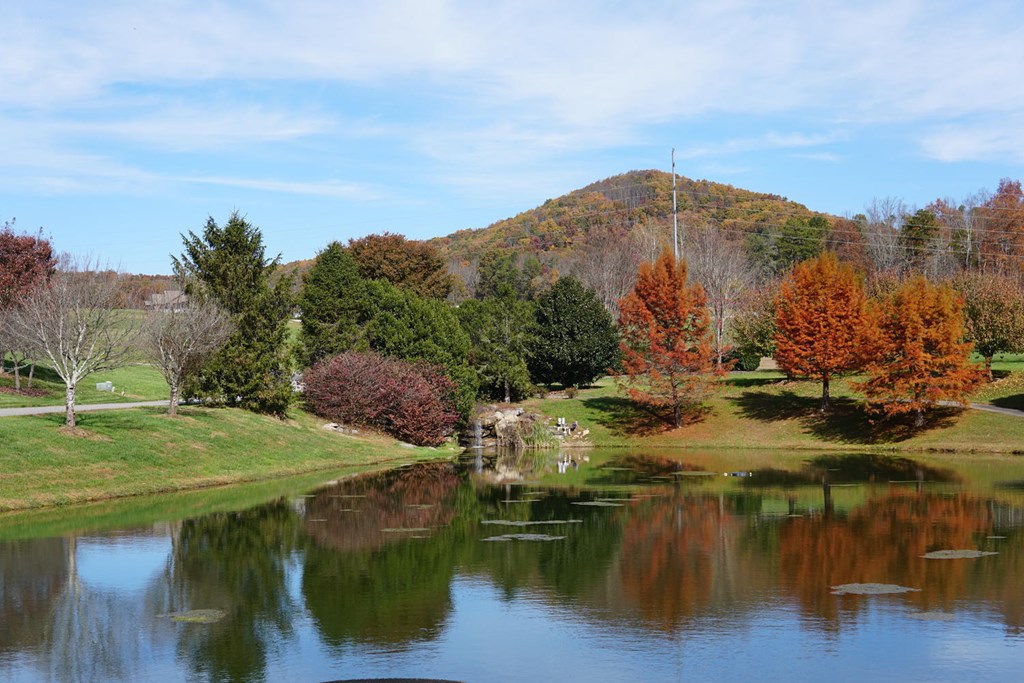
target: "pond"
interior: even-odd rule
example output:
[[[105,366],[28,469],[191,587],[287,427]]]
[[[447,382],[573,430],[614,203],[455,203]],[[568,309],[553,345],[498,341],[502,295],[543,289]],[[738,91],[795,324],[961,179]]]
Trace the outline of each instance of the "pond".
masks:
[[[0,518],[0,681],[308,681],[400,677],[474,681],[793,681],[1004,681],[1017,679],[1024,661],[1024,463],[1013,457],[907,458],[869,455],[594,451],[573,460],[551,453],[414,465],[312,487],[307,480],[256,489],[251,495],[215,492]]]

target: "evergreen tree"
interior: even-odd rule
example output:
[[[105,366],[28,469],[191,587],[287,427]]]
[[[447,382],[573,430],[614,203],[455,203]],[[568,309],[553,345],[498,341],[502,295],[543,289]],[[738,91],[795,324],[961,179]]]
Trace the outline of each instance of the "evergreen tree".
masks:
[[[476,298],[481,299],[497,297],[527,299],[531,298],[530,275],[526,273],[518,266],[516,253],[509,251],[493,250],[484,254],[480,259],[478,265],[478,280],[476,288]],[[539,272],[539,261],[534,268],[531,264],[531,273],[534,269]]]
[[[254,411],[282,415],[291,401],[286,326],[291,307],[290,278],[282,278],[271,288],[270,278],[280,259],[267,259],[260,231],[234,211],[223,228],[209,217],[201,236],[191,232],[183,236],[184,251],[180,257],[172,259],[176,273],[192,282],[190,289],[200,288],[201,293],[219,304],[232,318],[234,331],[225,343],[206,363],[187,389],[211,403],[220,402]]]
[[[559,279],[554,286],[538,299],[535,313],[536,333],[532,347],[530,365],[531,373],[536,381],[546,384],[558,383],[565,387],[578,387],[588,385],[607,372],[619,360],[618,335],[611,316],[592,290],[586,289],[575,277],[567,276]]]
[[[482,395],[508,402],[524,398],[529,392],[531,387],[528,359],[529,350],[533,343],[534,325],[533,304],[510,296],[463,302],[458,311],[459,318],[473,345],[469,358],[471,366],[476,373]]]
[[[368,283],[363,309],[360,318],[366,345],[371,349],[384,355],[411,361],[421,361],[444,368],[449,377],[458,386],[454,403],[463,416],[467,416],[475,400],[476,388],[475,377],[468,365],[470,342],[453,309],[443,302],[435,299],[424,299],[379,279]]]
[[[360,276],[355,262],[349,253],[337,242],[332,242],[319,254],[310,270],[306,275],[298,303],[302,311],[302,324],[298,354],[301,363],[308,367],[323,358],[356,348],[362,339],[359,317],[366,308],[367,284]]]

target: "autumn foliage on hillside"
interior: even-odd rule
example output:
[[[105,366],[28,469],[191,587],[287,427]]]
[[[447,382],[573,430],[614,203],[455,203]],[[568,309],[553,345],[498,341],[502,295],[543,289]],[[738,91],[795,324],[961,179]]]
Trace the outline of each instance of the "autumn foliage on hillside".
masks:
[[[670,410],[672,424],[677,427],[681,425],[686,414],[697,409],[710,392],[715,372],[710,330],[710,317],[704,292],[700,285],[687,284],[687,267],[685,261],[677,262],[671,251],[665,250],[655,263],[646,263],[641,266],[634,291],[619,302],[624,374],[620,384],[634,402],[659,410]]]
[[[826,252],[818,258],[800,263],[782,283],[777,301],[776,321],[777,325],[775,357],[780,367],[791,374],[817,379],[822,382],[821,411],[830,409],[830,381],[834,376],[853,371],[861,367],[867,359],[869,348],[869,321],[866,308],[867,298],[861,283],[851,266],[839,263],[835,255]]]
[[[969,362],[972,344],[962,341],[965,335],[962,299],[948,286],[930,284],[922,275],[907,281],[892,295],[877,305],[877,352],[867,367],[870,379],[860,385],[877,410],[887,415],[913,414],[915,427],[924,426],[924,411],[942,401],[965,402],[970,394],[983,380],[984,371]]]
[[[376,428],[416,445],[439,446],[452,431],[459,418],[452,399],[456,386],[439,368],[421,363],[412,363],[370,352],[347,352],[318,362],[304,375],[306,403],[319,416],[339,422]]]

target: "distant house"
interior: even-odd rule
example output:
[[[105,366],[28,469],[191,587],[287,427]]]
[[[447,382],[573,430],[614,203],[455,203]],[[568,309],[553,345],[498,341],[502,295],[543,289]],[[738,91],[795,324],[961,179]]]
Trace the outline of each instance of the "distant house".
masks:
[[[146,309],[151,310],[170,310],[181,307],[187,304],[188,299],[184,292],[177,290],[167,290],[167,291],[155,294],[145,300],[144,304]]]

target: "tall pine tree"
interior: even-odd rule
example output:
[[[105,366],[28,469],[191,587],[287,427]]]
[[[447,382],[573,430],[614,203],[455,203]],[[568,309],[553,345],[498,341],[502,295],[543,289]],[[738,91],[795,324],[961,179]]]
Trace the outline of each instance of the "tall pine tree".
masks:
[[[299,355],[301,364],[311,366],[323,358],[356,348],[363,337],[359,319],[366,306],[367,284],[359,275],[357,265],[347,250],[337,242],[332,242],[319,254],[310,270],[305,276],[298,302],[302,312]]]
[[[172,262],[177,273],[192,282],[191,289],[199,288],[203,294],[220,304],[232,318],[235,330],[222,347],[206,363],[186,391],[209,402],[234,405],[258,412],[283,415],[291,400],[291,391],[287,347],[287,321],[291,310],[290,280],[285,277],[272,286],[269,279],[279,263],[279,258],[266,259],[261,232],[234,211],[222,228],[210,217],[200,235],[190,232],[183,236],[184,252]]]

